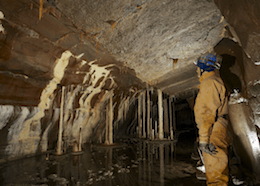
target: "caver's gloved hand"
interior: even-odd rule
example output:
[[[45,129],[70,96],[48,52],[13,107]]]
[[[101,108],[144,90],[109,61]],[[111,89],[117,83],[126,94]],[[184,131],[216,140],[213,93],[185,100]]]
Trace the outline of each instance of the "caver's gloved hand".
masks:
[[[212,143],[208,144],[210,143],[199,143],[199,147],[201,151],[203,151],[212,155],[215,155],[217,153],[216,148]]]

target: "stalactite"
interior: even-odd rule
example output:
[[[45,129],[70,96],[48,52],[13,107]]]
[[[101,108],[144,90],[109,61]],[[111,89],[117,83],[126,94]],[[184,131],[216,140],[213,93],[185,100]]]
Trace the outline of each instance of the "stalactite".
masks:
[[[40,0],[39,11],[39,20],[41,20],[43,12],[43,6],[44,0]]]

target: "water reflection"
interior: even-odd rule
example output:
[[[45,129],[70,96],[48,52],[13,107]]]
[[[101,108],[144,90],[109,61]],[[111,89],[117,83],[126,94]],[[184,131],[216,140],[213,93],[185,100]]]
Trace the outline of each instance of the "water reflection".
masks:
[[[195,179],[195,169],[193,165],[176,161],[176,144],[172,141],[129,140],[122,141],[121,146],[119,143],[112,146],[95,145],[95,146],[88,145],[84,146],[84,153],[81,155],[68,154],[61,156],[48,155],[50,156],[43,155],[35,157],[7,163],[1,167],[0,182],[3,185],[46,185],[50,186],[55,185],[92,185],[99,186],[104,185],[109,186],[116,185],[133,186],[131,185],[164,186],[169,184],[174,185],[183,185],[173,180],[183,178],[190,178]],[[200,185],[206,185],[203,181]]]

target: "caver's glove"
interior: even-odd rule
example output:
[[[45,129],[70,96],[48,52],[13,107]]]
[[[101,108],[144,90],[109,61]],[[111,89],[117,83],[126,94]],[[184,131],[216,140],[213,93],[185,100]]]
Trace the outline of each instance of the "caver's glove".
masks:
[[[213,155],[215,155],[217,153],[216,148],[212,143],[208,144],[210,143],[199,143],[199,148],[200,150],[210,154]]]

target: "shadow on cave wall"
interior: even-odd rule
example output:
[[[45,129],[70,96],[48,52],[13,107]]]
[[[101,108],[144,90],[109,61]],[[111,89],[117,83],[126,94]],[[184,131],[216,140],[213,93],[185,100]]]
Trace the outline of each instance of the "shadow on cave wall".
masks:
[[[234,93],[235,89],[238,92],[242,91],[241,82],[238,76],[235,74],[231,72],[230,68],[235,65],[236,59],[236,57],[227,54],[223,54],[222,57],[222,65],[220,71],[220,75],[223,81],[227,91],[227,94],[231,94]]]
[[[224,83],[228,93],[229,94],[235,89],[241,90],[239,91],[241,92],[246,92],[246,84],[245,77],[246,75],[244,65],[243,51],[241,47],[237,43],[230,39],[226,38],[223,38],[214,48],[214,49],[217,54],[222,56],[222,65],[220,71],[220,75]]]

